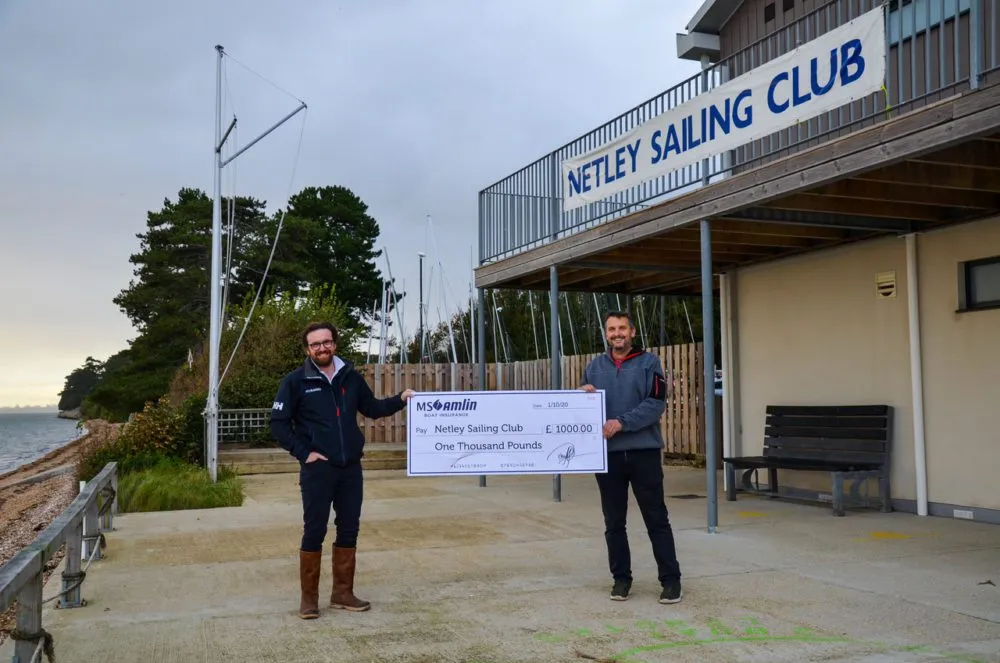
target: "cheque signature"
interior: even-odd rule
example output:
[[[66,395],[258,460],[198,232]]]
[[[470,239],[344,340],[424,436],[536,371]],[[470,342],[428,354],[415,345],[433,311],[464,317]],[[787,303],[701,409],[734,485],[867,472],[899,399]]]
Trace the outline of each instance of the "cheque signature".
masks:
[[[547,459],[551,460],[552,456],[558,452],[557,459],[558,463],[564,466],[569,466],[570,462],[576,455],[575,446],[571,443],[567,443],[557,447],[549,454]]]

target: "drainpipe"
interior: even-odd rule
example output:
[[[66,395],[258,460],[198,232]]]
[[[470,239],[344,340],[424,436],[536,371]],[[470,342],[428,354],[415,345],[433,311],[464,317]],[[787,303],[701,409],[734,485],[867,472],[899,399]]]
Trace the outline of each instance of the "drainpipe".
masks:
[[[921,347],[919,306],[919,291],[916,234],[905,235],[906,249],[907,283],[910,361],[912,400],[917,509],[917,515],[922,516],[928,515],[926,458]]]

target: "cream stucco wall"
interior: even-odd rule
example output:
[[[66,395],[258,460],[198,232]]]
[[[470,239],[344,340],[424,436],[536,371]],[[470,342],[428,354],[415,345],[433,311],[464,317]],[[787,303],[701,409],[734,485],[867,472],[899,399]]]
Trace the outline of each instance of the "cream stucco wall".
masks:
[[[918,239],[918,262],[920,266],[920,297],[925,410],[925,433],[927,450],[928,498],[931,502],[996,509],[1000,509],[1000,336],[1000,309],[958,313],[957,266],[959,262],[1000,255],[1000,218],[984,222],[965,225],[922,236]]]
[[[895,407],[892,471],[893,498],[916,499],[909,351],[905,239],[886,238],[740,270],[735,279],[740,398],[738,452],[749,456],[761,452],[766,405],[886,403]],[[1000,509],[1000,490],[995,484],[1000,467],[1000,392],[995,385],[1000,372],[1000,310],[957,314],[957,265],[961,261],[1000,254],[1000,220],[995,219],[918,236],[918,244],[928,482],[928,498],[933,502]],[[780,472],[779,483],[829,493],[829,477],[820,473]],[[876,296],[876,273],[895,270],[898,287],[895,299]]]
[[[905,291],[900,287],[895,298],[877,298],[874,277],[879,272],[895,270],[899,285],[905,280],[905,247],[903,239],[893,238],[830,250],[741,270],[737,276],[737,317],[740,395],[741,449],[744,455],[759,455],[763,445],[765,409],[768,404],[783,405],[887,404],[894,406],[895,415],[891,481],[894,497],[915,499],[906,301]],[[830,492],[829,474],[818,473],[779,472],[779,484]]]

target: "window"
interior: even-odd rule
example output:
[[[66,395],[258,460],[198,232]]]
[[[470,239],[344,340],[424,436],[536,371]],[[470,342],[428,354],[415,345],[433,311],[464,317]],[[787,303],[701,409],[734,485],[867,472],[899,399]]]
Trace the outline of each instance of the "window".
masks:
[[[969,311],[996,308],[1000,308],[1000,256],[959,263],[959,311]]]
[[[764,6],[764,19],[765,23],[772,22],[775,18],[775,6],[774,1]]]
[[[783,0],[783,11],[786,12],[791,11],[794,7],[794,0]]]

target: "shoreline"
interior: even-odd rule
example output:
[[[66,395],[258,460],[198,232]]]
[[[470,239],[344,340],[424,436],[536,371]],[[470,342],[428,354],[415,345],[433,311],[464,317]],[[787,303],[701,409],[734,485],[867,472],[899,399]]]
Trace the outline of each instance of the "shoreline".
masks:
[[[75,470],[78,457],[90,442],[105,437],[110,424],[95,421],[84,434],[30,462],[0,475],[0,566],[4,565],[18,553],[33,542],[37,537],[56,517],[62,513],[79,493]],[[14,625],[14,608],[0,615],[0,644],[5,641]],[[51,574],[61,561],[64,553],[60,550],[47,563],[43,572],[43,582],[47,582]]]
[[[53,459],[64,456],[69,452],[71,456],[73,452],[78,451],[76,448],[90,437],[90,431],[85,430],[81,434],[74,438],[67,441],[56,448],[49,451],[35,459],[4,472],[0,472],[0,488],[11,484],[9,480],[20,474],[34,474],[33,470],[44,464],[49,465]]]

